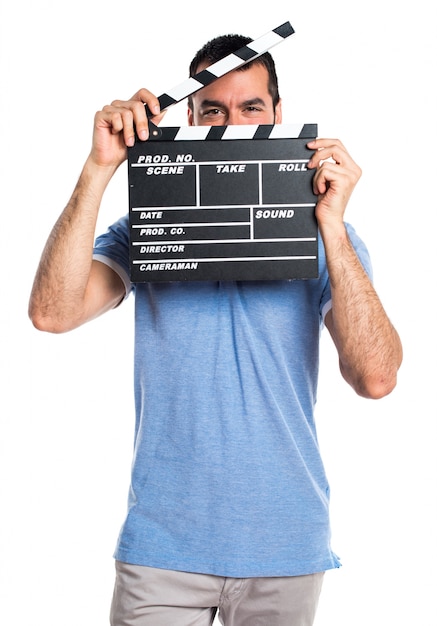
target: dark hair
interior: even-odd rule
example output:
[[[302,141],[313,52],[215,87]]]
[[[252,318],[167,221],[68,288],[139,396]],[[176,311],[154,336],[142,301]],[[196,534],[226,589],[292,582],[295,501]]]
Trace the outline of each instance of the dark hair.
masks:
[[[230,34],[217,37],[207,42],[196,54],[189,65],[189,76],[192,77],[197,73],[200,65],[206,62],[210,65],[222,59],[233,52],[244,46],[248,45],[253,39],[241,35]],[[278,88],[278,82],[274,60],[268,51],[237,69],[243,71],[248,69],[254,64],[259,64],[265,67],[268,73],[268,89],[273,101],[274,110],[280,99]],[[188,97],[188,105],[192,110],[192,98]]]

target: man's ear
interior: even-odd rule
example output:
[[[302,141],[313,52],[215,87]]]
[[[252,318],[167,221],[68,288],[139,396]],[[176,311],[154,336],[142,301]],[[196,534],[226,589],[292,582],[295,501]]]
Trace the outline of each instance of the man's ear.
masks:
[[[275,124],[281,124],[282,122],[282,100],[279,100],[278,104],[276,105],[275,112]]]
[[[194,125],[193,116],[193,112],[191,108],[189,106],[187,112],[188,126],[192,126]]]

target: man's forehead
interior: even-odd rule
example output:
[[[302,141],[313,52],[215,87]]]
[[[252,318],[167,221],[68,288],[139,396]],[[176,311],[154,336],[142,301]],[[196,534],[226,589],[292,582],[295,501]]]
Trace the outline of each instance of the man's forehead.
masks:
[[[268,92],[269,78],[268,72],[264,65],[260,64],[251,64],[250,66],[233,70],[202,88],[194,93],[192,97],[198,101],[211,96],[208,94],[228,94],[230,89],[243,89],[248,90],[253,89],[253,98],[262,97],[261,91]],[[204,68],[202,65],[200,71],[207,68],[206,64]],[[217,95],[212,96],[217,98]]]

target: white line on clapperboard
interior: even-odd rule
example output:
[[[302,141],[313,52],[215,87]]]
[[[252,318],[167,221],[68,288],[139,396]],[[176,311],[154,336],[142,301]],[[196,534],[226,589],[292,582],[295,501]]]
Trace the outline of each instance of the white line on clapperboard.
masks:
[[[213,245],[231,243],[245,244],[262,243],[289,242],[307,242],[316,241],[316,237],[303,237],[299,238],[267,238],[252,240],[236,239],[214,240],[206,239],[208,240],[177,240],[178,244],[209,244]],[[172,240],[167,241],[161,240],[153,240],[153,243],[148,240],[147,242],[132,242],[133,246],[175,245],[176,241]],[[202,223],[198,224],[193,224],[193,226],[219,226],[223,225],[227,226],[229,224],[207,224]],[[246,223],[232,223],[231,225],[238,226],[243,225],[249,225]],[[184,223],[182,224],[177,224],[174,226],[188,226]],[[163,226],[167,226],[165,223]]]
[[[150,259],[133,261],[133,265],[145,264],[143,263],[152,264],[159,264],[183,262],[184,263],[203,263],[208,262],[213,263],[217,262],[224,263],[222,262],[257,261],[267,261],[308,260],[316,260],[316,255],[303,256],[294,256],[254,257],[220,257],[216,258],[212,257],[206,258],[197,258],[185,259],[187,258],[179,259],[172,258],[166,259]]]
[[[177,164],[184,166],[215,165],[232,163],[233,164],[263,164],[286,163],[307,163],[310,159],[280,159],[272,160],[252,159],[254,160],[246,159],[244,160],[233,160],[211,161],[185,161]],[[129,167],[135,168],[137,167],[142,168],[151,167],[149,168],[162,167],[163,163],[159,163],[131,163]],[[175,164],[175,162],[169,161],[164,164],[166,165]]]

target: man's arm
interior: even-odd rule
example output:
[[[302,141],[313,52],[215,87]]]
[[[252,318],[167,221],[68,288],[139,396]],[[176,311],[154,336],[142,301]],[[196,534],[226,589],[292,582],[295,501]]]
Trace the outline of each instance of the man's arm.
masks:
[[[153,111],[159,111],[158,99],[143,88],[128,101],[115,101],[95,115],[92,148],[71,198],[52,230],[41,257],[34,281],[29,304],[29,316],[37,329],[58,333],[71,330],[117,305],[125,294],[123,281],[111,268],[92,259],[96,223],[101,201],[106,188],[118,167],[126,158],[126,147],[134,144],[136,130],[141,141],[148,139],[148,125],[144,103]]]
[[[361,175],[361,171],[338,140],[319,139],[308,145],[316,150],[309,164],[309,168],[316,168],[313,184],[318,200],[316,215],[325,248],[332,295],[332,308],[327,315],[325,321],[338,351],[340,367],[343,376],[359,395],[369,398],[380,398],[390,393],[396,385],[397,373],[402,361],[402,346],[398,335],[387,315],[376,292],[362,266],[348,237],[343,219],[347,203],[353,190]]]

